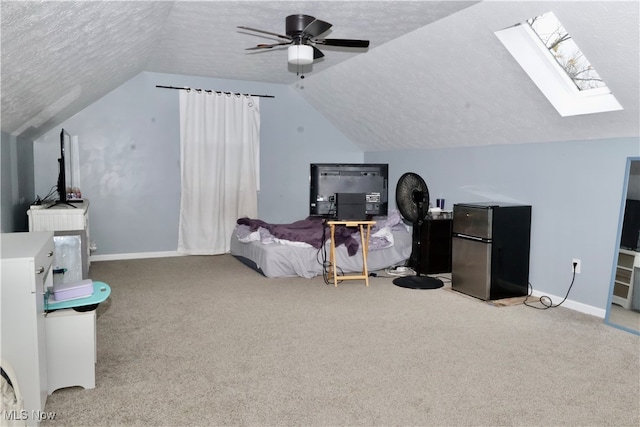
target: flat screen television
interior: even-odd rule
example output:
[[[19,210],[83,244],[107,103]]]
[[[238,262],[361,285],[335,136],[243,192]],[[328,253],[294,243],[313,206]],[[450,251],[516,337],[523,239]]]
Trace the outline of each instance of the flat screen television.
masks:
[[[71,202],[82,202],[81,199],[74,197],[70,197],[71,188],[67,184],[71,176],[70,167],[70,158],[66,152],[71,143],[71,135],[66,131],[63,128],[60,133],[60,156],[58,159],[59,172],[56,187],[58,195],[58,199],[53,206],[63,204],[75,207]]]
[[[68,169],[66,163],[65,149],[70,139],[70,134],[63,129],[62,129],[60,133],[60,158],[58,159],[59,167],[59,173],[57,183],[57,191],[59,196],[58,203],[67,203],[66,169]]]
[[[368,217],[374,216],[387,215],[388,207],[388,164],[366,164],[316,163],[310,165],[310,215],[332,218],[336,216],[336,198],[338,193],[365,193],[365,212]]]

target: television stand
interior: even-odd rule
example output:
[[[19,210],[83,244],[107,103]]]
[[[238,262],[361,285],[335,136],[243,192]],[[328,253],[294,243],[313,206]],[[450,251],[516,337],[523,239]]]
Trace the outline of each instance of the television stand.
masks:
[[[340,280],[356,280],[360,279],[365,281],[365,285],[369,287],[369,274],[367,264],[367,259],[368,247],[370,238],[371,226],[375,225],[376,221],[369,221],[354,220],[350,221],[328,221],[327,223],[330,227],[331,242],[330,247],[330,268],[328,276],[329,281],[333,281],[336,288]],[[363,262],[363,268],[361,274],[357,275],[338,275],[336,262],[335,249],[335,225],[342,225],[346,227],[358,227],[360,232],[361,246],[360,244]]]
[[[62,201],[57,201],[52,204],[52,205],[47,207],[47,209],[58,206],[62,205],[66,205],[71,207],[75,209],[78,207],[74,205],[73,206],[72,201],[68,201],[64,202]]]

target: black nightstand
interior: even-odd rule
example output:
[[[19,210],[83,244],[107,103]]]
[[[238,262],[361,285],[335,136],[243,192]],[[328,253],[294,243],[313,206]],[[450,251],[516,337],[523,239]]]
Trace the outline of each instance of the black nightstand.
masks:
[[[452,262],[452,217],[431,217],[426,220],[422,226],[421,240],[422,250],[422,257],[420,261],[420,274],[425,274],[450,273]]]

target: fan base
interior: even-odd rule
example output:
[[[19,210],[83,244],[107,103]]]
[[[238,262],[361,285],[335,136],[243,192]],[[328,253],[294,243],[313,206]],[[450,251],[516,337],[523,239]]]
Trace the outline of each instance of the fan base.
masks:
[[[400,287],[414,289],[437,289],[443,287],[444,283],[439,279],[434,278],[426,276],[404,276],[406,277],[395,278],[392,283]]]

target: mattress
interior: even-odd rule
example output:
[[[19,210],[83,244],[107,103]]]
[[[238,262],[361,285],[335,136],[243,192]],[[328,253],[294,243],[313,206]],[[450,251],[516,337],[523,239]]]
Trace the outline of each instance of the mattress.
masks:
[[[259,240],[246,243],[240,241],[236,233],[233,233],[230,244],[230,253],[240,261],[267,277],[298,277],[311,278],[323,274],[323,263],[325,259],[328,266],[330,246],[329,242],[319,249],[312,247],[304,247],[279,243],[262,244]],[[382,248],[374,248],[370,247],[367,256],[367,268],[371,272],[398,265],[403,265],[410,256],[412,243],[412,234],[405,228],[392,230],[393,245]],[[361,247],[354,256],[349,256],[346,245],[336,246],[336,266],[345,274],[363,271]]]

